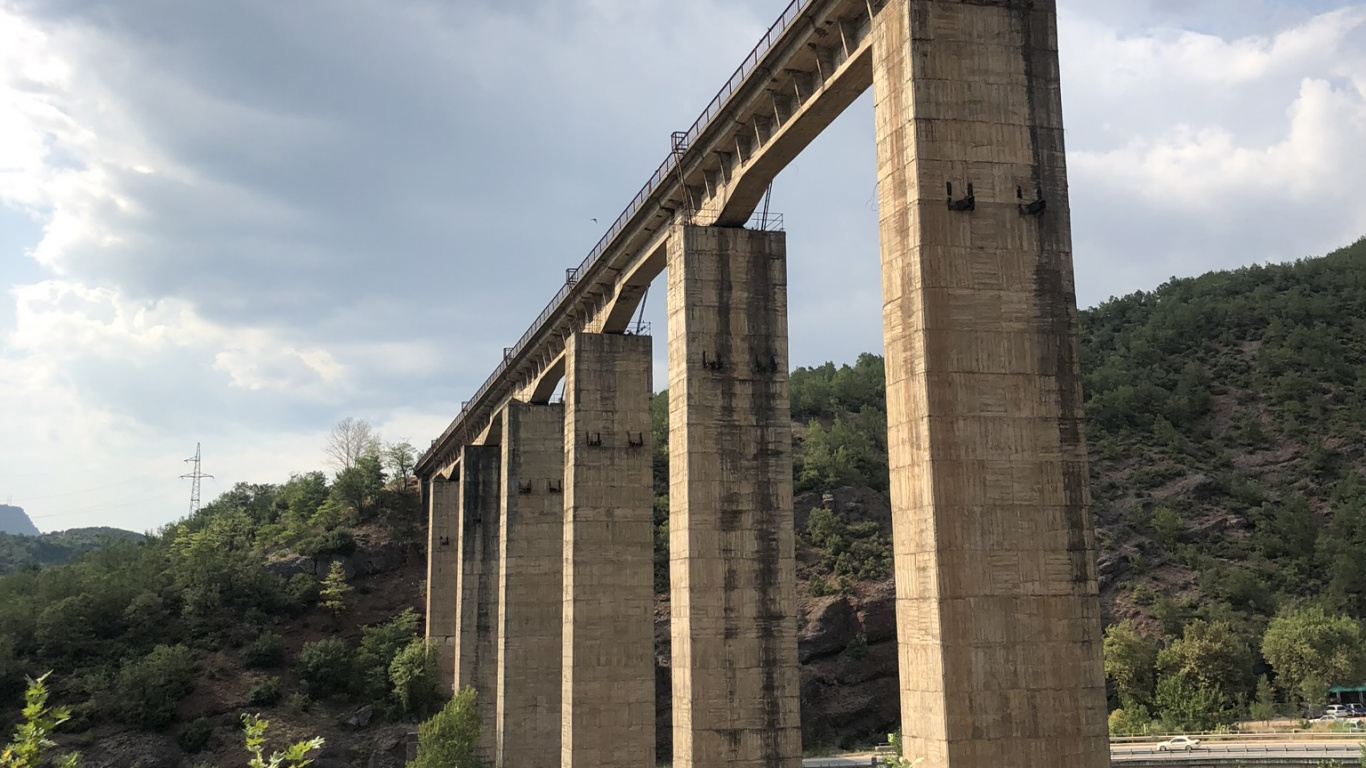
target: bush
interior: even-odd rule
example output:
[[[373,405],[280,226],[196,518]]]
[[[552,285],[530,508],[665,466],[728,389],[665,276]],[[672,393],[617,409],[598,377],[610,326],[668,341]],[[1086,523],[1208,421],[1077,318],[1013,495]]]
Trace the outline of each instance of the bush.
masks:
[[[242,649],[241,656],[242,665],[249,669],[270,668],[275,667],[284,662],[286,655],[284,639],[278,634],[266,631]]]
[[[329,638],[323,640],[311,642],[304,645],[297,658],[297,672],[307,685],[311,695],[321,697],[348,692],[355,678],[356,666],[353,650],[341,639]]]
[[[388,670],[394,698],[401,716],[424,716],[441,699],[437,679],[435,651],[424,639],[417,639],[412,641],[395,656]]]
[[[416,759],[409,764],[409,768],[478,768],[479,762],[476,753],[480,729],[479,717],[475,705],[475,690],[467,687],[446,703],[442,710],[419,726],[419,739]]]
[[[191,651],[183,645],[158,646],[143,659],[123,663],[117,681],[117,695],[123,709],[122,716],[129,724],[146,729],[160,728],[170,723],[180,700],[194,689],[194,664]]]
[[[308,557],[316,559],[332,555],[347,556],[355,552],[357,545],[351,533],[347,530],[337,529],[309,537],[299,542],[295,547],[296,551]]]
[[[208,719],[201,717],[188,724],[180,733],[177,738],[177,743],[185,753],[192,754],[202,751],[208,743],[212,735],[212,725]]]
[[[286,587],[286,596],[296,609],[303,610],[311,607],[317,603],[320,593],[320,582],[316,577],[305,573],[298,573],[291,577]]]
[[[282,695],[280,680],[277,676],[269,676],[260,681],[249,690],[247,697],[248,704],[254,706],[270,706],[276,704],[281,699]]]

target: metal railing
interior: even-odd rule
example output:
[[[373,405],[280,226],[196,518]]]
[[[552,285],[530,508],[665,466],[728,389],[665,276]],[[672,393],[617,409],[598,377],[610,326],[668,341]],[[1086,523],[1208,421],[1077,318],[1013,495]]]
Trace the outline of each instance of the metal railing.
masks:
[[[566,302],[581,277],[598,261],[644,203],[658,190],[681,161],[672,151],[576,269],[567,270],[566,283],[555,295],[513,347],[505,349],[505,354],[496,369],[465,404],[451,426],[436,443],[441,443],[454,432],[470,410],[478,407],[483,399],[551,318]],[[788,6],[684,135],[683,146],[691,147],[774,45],[813,0],[791,0]],[[427,459],[425,453],[419,464]]]

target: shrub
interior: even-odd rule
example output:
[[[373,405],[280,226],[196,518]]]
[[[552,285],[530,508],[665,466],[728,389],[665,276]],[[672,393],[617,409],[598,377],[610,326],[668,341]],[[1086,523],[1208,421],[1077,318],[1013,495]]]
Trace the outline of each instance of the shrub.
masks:
[[[247,697],[248,704],[254,706],[270,706],[275,704],[281,699],[282,695],[280,680],[277,676],[270,676],[261,680],[249,690]]]
[[[400,715],[425,715],[440,699],[434,650],[423,638],[412,641],[395,656],[388,670],[394,696]]]
[[[442,710],[419,726],[419,738],[416,759],[409,764],[409,768],[478,768],[479,763],[476,752],[480,728],[479,716],[475,707],[475,690],[467,687],[446,703]]]
[[[212,735],[212,725],[208,719],[201,717],[188,724],[180,733],[177,738],[177,743],[185,753],[192,754],[202,751],[209,741]]]
[[[299,542],[295,548],[300,554],[316,559],[331,555],[347,556],[355,552],[357,546],[353,536],[349,531],[337,529],[309,537]]]
[[[242,664],[247,668],[269,668],[277,666],[284,662],[286,654],[284,639],[278,634],[268,631],[263,633],[253,641],[244,647],[241,653]]]
[[[353,650],[342,640],[334,637],[304,644],[297,658],[297,672],[308,686],[310,694],[321,697],[348,692],[355,678],[355,660]]]
[[[320,582],[315,576],[304,573],[298,573],[291,577],[286,587],[287,598],[295,608],[301,610],[309,608],[317,603],[320,593]]]
[[[152,729],[167,725],[173,719],[178,702],[194,689],[194,664],[191,651],[183,645],[158,646],[143,659],[123,663],[117,680],[117,694],[123,708],[122,715],[126,722],[141,728]]]

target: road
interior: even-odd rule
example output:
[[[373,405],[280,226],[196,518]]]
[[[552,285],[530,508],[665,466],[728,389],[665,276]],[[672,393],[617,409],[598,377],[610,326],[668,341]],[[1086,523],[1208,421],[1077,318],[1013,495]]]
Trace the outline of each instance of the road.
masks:
[[[1118,764],[1132,759],[1150,761],[1167,759],[1178,761],[1191,756],[1226,757],[1233,759],[1241,757],[1274,757],[1282,755],[1316,759],[1336,759],[1354,766],[1363,752],[1356,741],[1325,742],[1321,741],[1279,741],[1275,742],[1237,741],[1208,741],[1192,752],[1166,752],[1158,750],[1157,743],[1112,745],[1112,760]],[[803,759],[803,768],[871,768],[882,761],[883,756],[870,753]]]
[[[1355,763],[1361,754],[1361,747],[1354,741],[1280,741],[1274,742],[1230,741],[1207,741],[1191,753],[1179,752],[1162,752],[1158,750],[1157,743],[1112,745],[1112,759],[1116,762],[1122,762],[1128,759],[1154,760],[1167,758],[1178,759],[1194,754],[1216,757],[1273,757],[1283,755],[1321,759],[1334,759]]]

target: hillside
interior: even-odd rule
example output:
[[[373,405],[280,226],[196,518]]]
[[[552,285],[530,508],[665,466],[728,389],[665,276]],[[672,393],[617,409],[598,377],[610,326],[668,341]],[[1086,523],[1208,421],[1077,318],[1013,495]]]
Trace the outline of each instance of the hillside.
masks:
[[[102,527],[72,529],[44,534],[24,535],[0,534],[0,577],[27,567],[57,565],[117,540],[141,540],[145,537],[141,534],[114,528]]]
[[[39,531],[22,508],[4,504],[0,504],[0,534],[25,535],[38,535]]]
[[[1366,607],[1366,500],[1366,244],[1365,240],[1321,259],[1215,273],[1118,298],[1081,313],[1083,366],[1107,638],[1116,732],[1140,731],[1157,719],[1163,728],[1202,728],[1248,716],[1301,711],[1323,701],[1330,685],[1366,680],[1366,645],[1360,625]],[[421,672],[423,660],[411,651],[420,618],[425,521],[410,483],[386,483],[377,459],[368,459],[330,479],[315,471],[280,485],[239,485],[194,516],[143,541],[116,541],[66,563],[0,577],[0,700],[16,703],[23,676],[52,669],[59,698],[77,706],[62,741],[87,753],[87,766],[126,765],[135,754],[146,768],[238,764],[237,714],[251,708],[271,716],[280,738],[322,734],[330,742],[322,765],[399,766],[403,737],[428,704],[420,673],[404,692],[393,688],[392,663]],[[898,713],[882,358],[862,354],[854,364],[798,369],[791,375],[804,737],[808,750],[872,744],[896,726]],[[667,586],[667,392],[655,399],[655,445],[658,722],[661,754],[667,754],[670,722]],[[351,588],[335,612],[325,605],[340,581]]]

